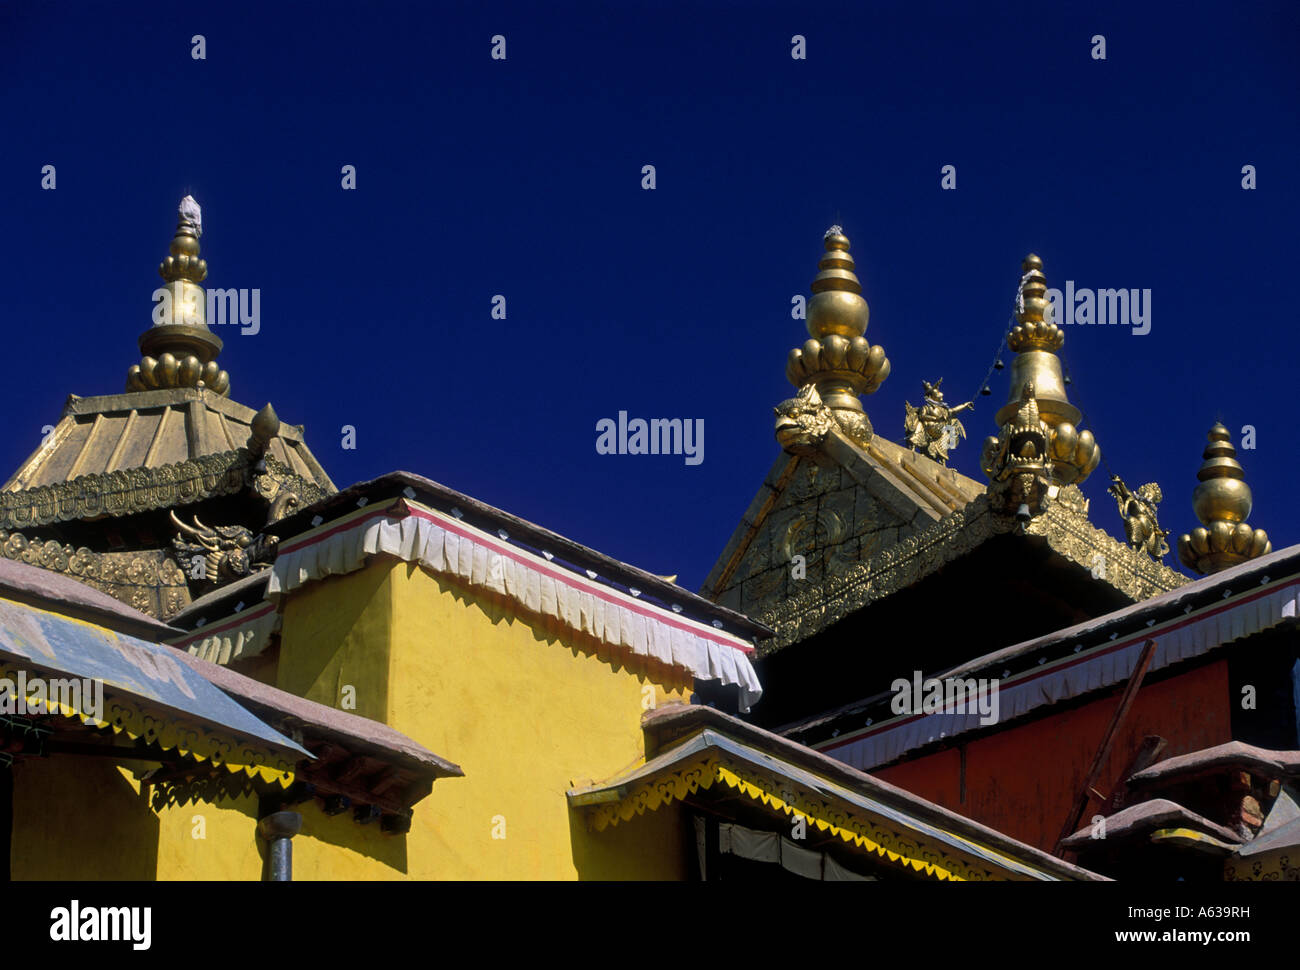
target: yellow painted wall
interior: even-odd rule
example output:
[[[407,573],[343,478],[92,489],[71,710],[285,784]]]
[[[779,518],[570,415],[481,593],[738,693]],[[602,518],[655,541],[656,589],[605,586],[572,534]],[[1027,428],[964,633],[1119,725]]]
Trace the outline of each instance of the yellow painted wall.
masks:
[[[620,832],[591,835],[571,819],[564,793],[571,787],[613,776],[639,762],[645,754],[640,718],[648,704],[686,698],[690,685],[653,683],[596,656],[596,644],[559,626],[516,617],[512,606],[476,594],[412,565],[381,557],[359,572],[318,582],[291,595],[281,635],[279,686],[327,704],[343,683],[358,685],[358,711],[385,709],[389,725],[464,768],[467,777],[436,781],[432,794],[415,806],[412,831],[404,837],[383,836],[376,827],[358,827],[347,814],[327,819],[313,806],[304,806],[304,832],[295,841],[295,878],[539,879],[604,878],[682,878],[685,859],[678,813],[656,813]],[[383,703],[368,694],[382,684],[390,690]]]
[[[408,564],[381,556],[361,571],[310,584],[287,598],[274,682],[281,688],[337,708],[345,685],[355,687],[356,713],[383,721],[466,770],[466,777],[441,780],[415,808],[412,831],[399,837],[354,822],[350,811],[330,818],[313,801],[294,807],[303,814],[303,831],[294,841],[294,879],[690,879],[689,846],[680,811],[665,808],[596,834],[586,832],[581,814],[569,812],[566,790],[609,778],[641,762],[645,754],[640,719],[647,706],[687,697],[688,683],[655,683],[599,656],[597,643],[554,623],[517,618],[513,605],[478,595]],[[153,810],[128,771],[101,759],[57,755],[15,764],[13,871],[14,879],[261,879],[264,849],[256,838],[257,799],[253,796]],[[196,816],[203,816],[206,839],[195,839]],[[271,680],[264,660],[256,672]]]
[[[310,583],[289,596],[283,615],[276,686],[290,693],[375,720],[387,721],[393,600],[390,577],[395,560],[383,557],[358,572]],[[355,707],[345,705],[345,688],[350,688]]]
[[[578,876],[575,853],[587,860],[614,849],[614,841],[572,830],[565,792],[576,785],[613,776],[643,759],[644,743],[640,725],[647,683],[575,645],[577,637],[558,628],[550,632],[512,615],[513,610],[429,574],[415,565],[400,563],[391,571],[394,605],[390,725],[463,767],[467,777],[437,782],[425,805],[417,806],[410,835],[412,875],[421,878],[567,879]],[[642,854],[640,877],[673,877],[680,866],[682,853],[674,846],[671,852]]]
[[[677,801],[609,827],[595,836],[583,831],[583,816],[579,813],[571,813],[574,859],[579,878],[586,880],[681,880],[698,878],[694,829],[681,802]]]
[[[159,880],[231,880],[256,881],[262,879],[266,846],[256,835],[258,798],[250,793],[240,798],[169,806],[158,813],[159,825],[157,855]]]
[[[292,807],[303,816],[302,832],[293,839],[293,880],[389,880],[409,878],[408,852],[414,851],[408,835],[387,835],[382,832],[377,822],[362,826],[354,821],[350,810],[334,816],[326,816],[315,801]],[[414,808],[417,814],[430,802],[427,797]]]
[[[48,758],[22,759],[14,764],[13,829],[10,872],[14,880],[260,880],[262,859],[255,832],[257,799],[253,796],[153,810],[129,771],[104,759],[61,755]],[[203,816],[203,827],[195,825],[195,816]]]

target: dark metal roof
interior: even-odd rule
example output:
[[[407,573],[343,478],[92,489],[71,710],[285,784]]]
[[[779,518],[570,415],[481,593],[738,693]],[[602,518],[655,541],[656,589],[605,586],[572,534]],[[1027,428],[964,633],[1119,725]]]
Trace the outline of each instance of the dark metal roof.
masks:
[[[271,573],[270,568],[264,568],[226,584],[199,597],[170,619],[172,626],[188,631],[196,629],[195,621],[202,617],[208,618],[223,617],[238,612],[235,608],[241,599],[246,607],[263,601]]]
[[[1007,663],[1042,651],[1074,644],[1082,640],[1093,640],[1116,629],[1134,633],[1151,619],[1159,620],[1181,614],[1188,607],[1196,610],[1222,598],[1224,590],[1241,591],[1261,584],[1262,579],[1274,580],[1300,572],[1300,543],[1188,583],[1178,588],[1104,615],[974,659],[940,676],[965,676],[983,668]]]

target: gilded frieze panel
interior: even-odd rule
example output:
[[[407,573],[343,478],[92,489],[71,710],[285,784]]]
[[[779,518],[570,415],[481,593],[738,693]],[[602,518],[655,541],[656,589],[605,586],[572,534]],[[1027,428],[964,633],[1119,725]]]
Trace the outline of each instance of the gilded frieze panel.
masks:
[[[190,603],[190,595],[185,578],[175,561],[163,550],[147,550],[97,553],[85,547],[77,548],[51,540],[43,541],[0,529],[0,556],[66,575],[109,595],[139,611],[165,620],[177,614]]]

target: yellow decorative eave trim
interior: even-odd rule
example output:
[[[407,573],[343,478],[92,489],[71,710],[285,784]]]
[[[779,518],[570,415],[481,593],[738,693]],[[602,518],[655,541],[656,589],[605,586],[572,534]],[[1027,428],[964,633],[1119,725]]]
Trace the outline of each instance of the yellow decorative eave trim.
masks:
[[[739,790],[750,798],[793,817],[802,817],[817,828],[883,857],[893,863],[908,866],[918,872],[922,872],[939,880],[963,881],[967,878],[933,862],[911,856],[903,851],[894,851],[885,844],[878,843],[863,831],[866,826],[850,821],[840,825],[814,814],[804,811],[722,766],[716,768],[717,778],[728,786]]]
[[[1186,827],[1170,827],[1153,831],[1149,838],[1152,843],[1173,845],[1215,855],[1229,854],[1236,850],[1239,846],[1225,842],[1206,833]]]
[[[106,686],[101,718],[85,710],[84,698],[79,709],[58,699],[45,698],[33,693],[24,699],[32,708],[39,704],[43,711],[79,721],[83,725],[126,735],[131,740],[157,745],[164,752],[173,751],[185,758],[223,768],[232,774],[241,773],[253,779],[287,788],[294,780],[294,764],[263,746],[220,734],[183,718],[150,710],[122,695],[109,696],[112,688]],[[30,675],[29,668],[11,663],[0,665],[0,677],[16,684],[22,671]]]
[[[801,817],[816,828],[893,863],[942,881],[986,880],[991,875],[957,858],[935,854],[881,827],[816,804],[806,793],[796,790],[773,795],[773,790],[799,787],[777,782],[736,763],[725,765],[717,754],[708,754],[673,769],[668,775],[651,778],[641,783],[600,792],[576,793],[570,796],[570,806],[586,808],[589,828],[598,832],[648,811],[654,811],[719,782],[770,808],[793,817]]]
[[[627,792],[626,788],[621,788],[585,793],[572,796],[569,800],[570,807],[581,808],[593,806],[617,803],[626,797]]]

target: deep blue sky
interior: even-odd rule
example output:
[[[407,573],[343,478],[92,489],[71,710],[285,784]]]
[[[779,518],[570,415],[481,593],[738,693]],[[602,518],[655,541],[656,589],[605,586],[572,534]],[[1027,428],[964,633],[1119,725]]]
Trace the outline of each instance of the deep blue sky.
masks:
[[[1240,454],[1256,497],[1252,524],[1269,529],[1276,548],[1300,541],[1292,506],[1297,468],[1295,310],[1300,4],[1019,5],[955,14],[949,4],[336,4],[286,5],[7,2],[0,6],[0,300],[7,364],[0,394],[3,478],[33,449],[69,394],[117,393],[132,362],[182,194],[202,203],[210,285],[262,289],[262,330],[254,337],[222,332],[234,399],[306,425],[309,443],[340,486],[399,468],[424,474],[622,559],[698,587],[776,457],[771,407],[794,393],[783,377],[785,354],[807,336],[789,311],[791,295],[808,291],[827,225],[844,224],[871,309],[870,340],[886,347],[894,372],[866,406],[879,434],[901,439],[904,399],[919,403],[920,380],[943,376],[950,401],[974,395],[1005,325],[1025,252],[1041,253],[1050,285],[1151,288],[1152,332],[1069,327],[1063,355],[1110,466],[1134,485],[1157,479],[1166,493],[1161,522],[1176,535],[1196,525],[1189,500],[1209,424],[1255,425],[1258,449]],[[596,455],[596,421],[617,415],[705,419],[705,459]],[[1005,370],[971,416],[953,465],[979,480],[978,449],[1008,391]],[[1103,466],[1086,485],[1096,523],[1121,536]],[[939,190],[943,164],[957,165],[957,191]],[[340,189],[342,165],[357,165],[358,191]],[[41,166],[57,165],[57,190],[40,189]],[[657,166],[658,189],[641,190],[641,165]],[[357,426],[358,449],[340,450],[342,425]],[[1258,190],[1241,190],[1242,165],[1257,166]],[[488,56],[495,33],[507,36],[506,62]],[[507,296],[508,320],[490,319],[490,299]],[[807,60],[789,57],[794,33],[807,37]],[[192,34],[206,36],[207,60],[191,59]],[[1107,60],[1090,58],[1092,35],[1106,36]]]

